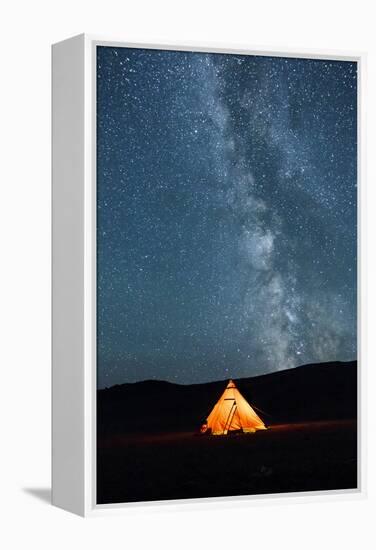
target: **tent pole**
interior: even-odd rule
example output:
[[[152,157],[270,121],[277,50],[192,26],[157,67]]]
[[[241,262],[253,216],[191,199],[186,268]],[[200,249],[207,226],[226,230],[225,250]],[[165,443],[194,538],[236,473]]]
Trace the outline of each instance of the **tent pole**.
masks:
[[[236,408],[236,402],[234,398],[234,401],[232,405],[228,416],[225,425],[225,427],[224,432],[226,436],[228,431],[227,424],[230,427],[232,420],[233,417],[235,413],[235,410],[233,411],[234,407]],[[233,412],[232,416],[230,421],[229,423],[230,416],[232,412]]]

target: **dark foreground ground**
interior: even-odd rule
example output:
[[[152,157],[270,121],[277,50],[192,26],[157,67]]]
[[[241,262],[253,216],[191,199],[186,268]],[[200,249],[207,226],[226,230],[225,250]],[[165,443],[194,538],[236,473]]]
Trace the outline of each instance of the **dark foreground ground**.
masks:
[[[315,421],[272,425],[269,430],[253,434],[222,437],[199,436],[191,432],[115,435],[99,434],[97,464],[97,504],[138,501],[257,494],[357,488],[357,445],[356,420],[343,420]]]
[[[182,385],[159,381],[147,381],[116,386],[98,391],[97,408],[97,433],[98,443],[97,466],[97,502],[104,503],[291,492],[356,488],[357,481],[357,439],[356,428],[357,406],[357,362],[342,363],[334,362],[299,367],[266,375],[236,380],[238,388],[250,404],[254,406],[270,429],[247,435],[215,437],[197,435],[199,428],[226,387],[227,380],[191,385]]]

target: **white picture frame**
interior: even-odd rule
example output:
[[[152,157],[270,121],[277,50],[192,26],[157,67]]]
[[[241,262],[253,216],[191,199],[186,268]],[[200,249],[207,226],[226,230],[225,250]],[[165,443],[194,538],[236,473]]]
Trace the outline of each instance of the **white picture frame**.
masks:
[[[53,308],[52,313],[52,501],[54,505],[82,516],[105,514],[138,506],[212,506],[219,502],[234,505],[244,502],[254,505],[271,499],[275,502],[285,502],[324,499],[359,498],[365,496],[365,382],[366,372],[362,358],[364,349],[365,275],[363,248],[365,186],[364,165],[364,92],[365,54],[324,51],[295,51],[217,44],[136,44],[83,34],[53,45],[52,50],[52,230],[53,242],[52,265],[53,280],[52,287]],[[97,505],[96,500],[96,108],[96,46],[109,46],[249,55],[308,58],[352,61],[358,63],[358,488],[336,491],[231,497],[156,502]]]

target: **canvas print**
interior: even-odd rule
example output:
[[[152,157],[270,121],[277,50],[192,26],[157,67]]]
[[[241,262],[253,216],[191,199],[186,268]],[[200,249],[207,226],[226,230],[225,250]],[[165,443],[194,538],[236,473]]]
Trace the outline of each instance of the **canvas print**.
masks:
[[[97,53],[97,504],[353,489],[357,487],[357,62],[346,61],[98,46]]]

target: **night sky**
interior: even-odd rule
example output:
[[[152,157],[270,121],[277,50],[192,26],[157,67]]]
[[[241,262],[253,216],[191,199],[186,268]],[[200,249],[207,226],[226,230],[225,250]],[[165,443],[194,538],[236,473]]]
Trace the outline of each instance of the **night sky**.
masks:
[[[356,281],[357,63],[332,61],[99,47],[97,63],[97,251],[98,387],[147,379],[163,379],[183,384],[257,375],[307,363],[356,359]]]

